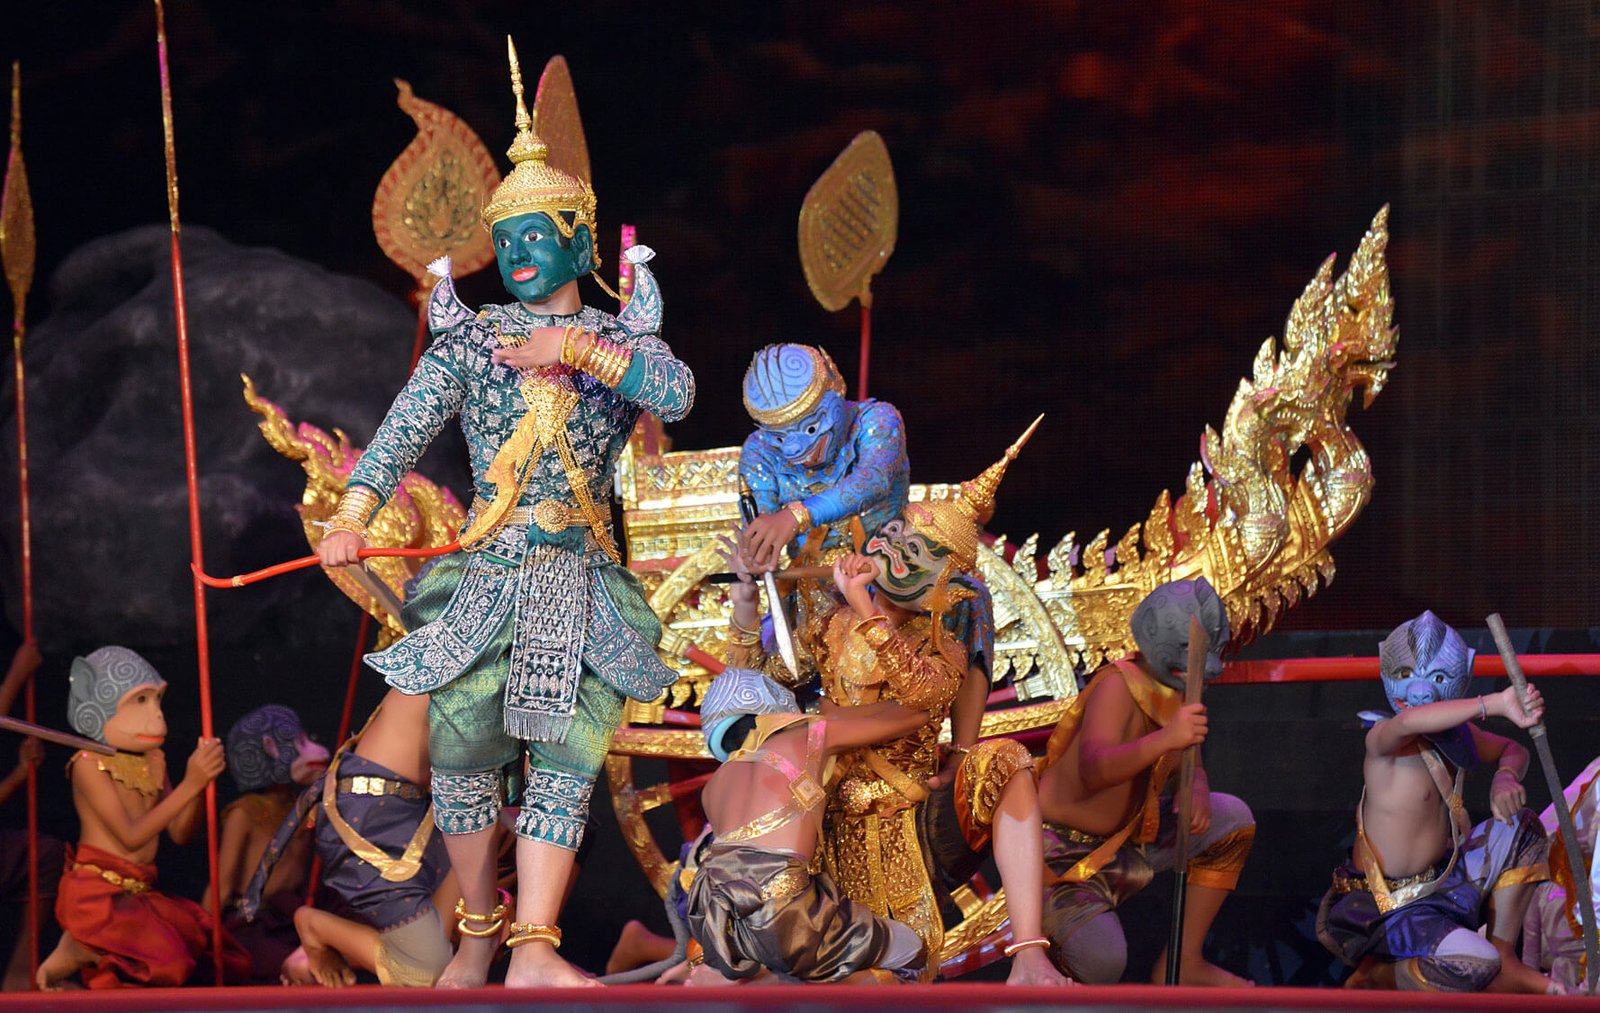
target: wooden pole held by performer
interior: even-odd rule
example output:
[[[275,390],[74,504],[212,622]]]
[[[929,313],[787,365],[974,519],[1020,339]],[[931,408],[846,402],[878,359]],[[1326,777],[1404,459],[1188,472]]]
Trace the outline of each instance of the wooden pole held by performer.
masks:
[[[1564,794],[1564,786],[1555,767],[1545,726],[1542,721],[1527,729],[1535,746],[1556,814],[1573,879],[1572,894],[1581,919],[1586,959],[1586,991],[1595,995],[1600,969],[1600,940],[1589,876],[1589,865],[1583,859],[1571,811]],[[1487,617],[1486,622],[1520,701],[1526,700],[1526,678],[1501,616],[1497,612]]]
[[[162,0],[155,0],[158,55],[171,246],[172,276],[184,441],[196,626],[201,735],[208,740],[215,737],[211,694],[209,641],[204,582],[199,578],[204,569],[195,429],[180,238],[179,196],[167,41]],[[205,788],[207,855],[211,887],[212,953],[216,985],[224,985],[219,863],[217,792],[214,779]]]
[[[1182,946],[1188,877],[1188,853],[1190,846],[1195,772],[1198,746],[1191,746],[1184,750],[1180,763],[1176,796],[1177,808],[1177,828],[1175,848],[1175,877],[1166,966],[1166,985],[1179,984],[1181,972]],[[1191,616],[1190,623],[1184,701],[1185,706],[1201,702],[1207,656],[1210,646],[1208,634],[1197,616]]]

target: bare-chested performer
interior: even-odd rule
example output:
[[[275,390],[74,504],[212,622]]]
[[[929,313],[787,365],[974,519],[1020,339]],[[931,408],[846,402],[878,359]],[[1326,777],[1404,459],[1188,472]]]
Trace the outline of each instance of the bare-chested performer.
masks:
[[[1137,652],[1102,668],[1078,696],[1050,738],[1039,787],[1047,866],[1058,877],[1046,900],[1043,921],[1057,966],[1082,983],[1107,984],[1120,981],[1127,961],[1126,939],[1114,909],[1149,884],[1156,873],[1175,867],[1177,829],[1172,802],[1161,793],[1182,749],[1204,742],[1209,724],[1203,704],[1181,704],[1191,616],[1198,616],[1210,639],[1206,677],[1218,675],[1229,632],[1224,605],[1203,577],[1162,585],[1144,599],[1131,617]],[[1201,946],[1222,903],[1233,890],[1254,838],[1255,825],[1248,806],[1236,797],[1210,791],[1203,769],[1196,765],[1180,984],[1238,986],[1250,983],[1204,960]],[[1164,981],[1165,947],[1152,973],[1153,981]]]
[[[928,712],[890,701],[855,707],[827,707],[822,716],[803,714],[791,692],[757,671],[729,668],[707,690],[701,713],[708,749],[723,763],[703,789],[701,798],[716,840],[700,852],[698,871],[688,891],[687,919],[691,934],[702,947],[706,965],[730,980],[776,978],[793,981],[915,981],[926,960],[921,938],[910,926],[881,916],[845,897],[827,873],[811,874],[826,797],[822,787],[837,755],[908,735],[929,720]]]
[[[433,986],[453,955],[443,922],[459,896],[440,835],[434,831],[428,783],[430,760],[427,743],[428,698],[390,689],[363,730],[342,747],[321,779],[311,786],[275,836],[243,902],[244,910],[253,913],[273,863],[311,815],[317,854],[322,863],[321,895],[333,902],[328,909],[304,906],[295,911],[294,924],[302,946],[282,964],[285,984],[320,984],[331,988],[354,984],[356,970],[374,973],[385,985]]]
[[[36,979],[41,988],[55,988],[79,970],[88,988],[110,988],[128,985],[180,986],[200,969],[212,945],[211,915],[189,900],[157,892],[155,858],[163,829],[178,844],[189,843],[197,830],[203,791],[226,767],[221,740],[203,738],[187,761],[185,776],[175,788],[169,781],[162,747],[168,730],[160,703],[167,684],[146,660],[127,648],[110,646],[74,660],[70,674],[69,719],[76,732],[117,748],[112,756],[77,752],[67,767],[82,831],[76,849],[69,847],[56,905],[56,917],[64,932],[58,945],[40,967]],[[224,966],[229,980],[244,980],[249,970],[249,956],[224,932]]]
[[[1358,967],[1346,987],[1387,987],[1407,990],[1544,992],[1554,990],[1550,980],[1520,962],[1513,948],[1535,885],[1546,877],[1547,838],[1538,820],[1526,806],[1522,783],[1530,757],[1523,746],[1479,728],[1472,722],[1499,715],[1526,729],[1542,719],[1543,698],[1530,684],[1525,708],[1512,687],[1487,696],[1467,697],[1474,654],[1460,636],[1430,611],[1400,626],[1379,645],[1382,682],[1395,715],[1364,711],[1362,718],[1373,723],[1366,736],[1363,795],[1356,811],[1357,839],[1350,858],[1336,870],[1318,916],[1318,938],[1345,962]],[[1481,762],[1497,765],[1489,799],[1493,818],[1472,828],[1460,796],[1465,771]],[[1488,939],[1477,932],[1487,921]]]

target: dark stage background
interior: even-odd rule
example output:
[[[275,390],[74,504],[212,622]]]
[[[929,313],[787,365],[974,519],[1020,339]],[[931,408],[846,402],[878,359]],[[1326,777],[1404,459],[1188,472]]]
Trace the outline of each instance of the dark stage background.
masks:
[[[184,222],[362,280],[276,290],[282,299],[363,300],[393,339],[346,346],[331,302],[205,362],[218,394],[199,424],[241,445],[255,439],[231,378],[240,368],[270,372],[290,414],[366,439],[400,378],[412,336],[400,298],[411,285],[377,250],[368,219],[374,185],[415,131],[394,103],[393,76],[465,118],[499,157],[512,135],[502,36],[514,33],[531,80],[550,53],[565,53],[574,73],[595,168],[606,261],[615,266],[617,225],[631,221],[651,246],[670,309],[666,337],[698,373],[699,405],[671,434],[684,448],[735,444],[749,428],[736,387],[753,350],[780,339],[824,343],[853,379],[856,314],[826,315],[806,292],[795,251],[795,221],[804,190],[858,129],[878,129],[894,157],[903,211],[897,252],[876,284],[874,393],[901,407],[919,480],[957,480],[979,471],[1040,410],[1049,418],[1009,477],[994,528],[1017,535],[1126,530],[1165,488],[1179,489],[1206,423],[1216,425],[1255,353],[1330,250],[1347,257],[1379,206],[1390,203],[1399,364],[1372,410],[1350,414],[1379,476],[1374,503],[1336,550],[1338,582],[1287,616],[1285,631],[1379,631],[1428,607],[1466,628],[1499,609],[1513,626],[1568,631],[1542,644],[1587,645],[1600,594],[1589,574],[1600,516],[1600,352],[1593,347],[1600,265],[1600,17],[1590,2],[1289,2],[736,4],[228,3],[173,3],[168,11]],[[0,55],[23,60],[25,139],[40,236],[29,366],[41,385],[29,430],[64,455],[104,419],[96,410],[142,383],[153,430],[134,471],[119,459],[110,493],[144,510],[145,522],[101,533],[95,564],[71,554],[95,524],[65,490],[96,475],[64,468],[38,517],[40,587],[83,606],[40,609],[47,656],[40,714],[59,724],[67,659],[119,637],[168,670],[176,764],[195,732],[185,564],[174,356],[160,341],[141,346],[140,371],[96,357],[95,271],[51,276],[82,243],[166,218],[152,8],[132,3],[18,5],[7,17]],[[218,603],[219,728],[269,698],[293,703],[331,737],[355,619],[340,597],[308,579],[276,596]],[[1246,892],[1287,899],[1319,893],[1354,804],[1356,768],[1313,769],[1295,753],[1310,724],[1283,741],[1286,782],[1252,799],[1260,757],[1241,747],[1213,753],[1213,781],[1262,807],[1262,854]],[[297,470],[266,454],[256,472],[279,466],[273,511],[209,520],[208,557],[219,572],[263,564],[296,551]],[[1352,736],[1353,687],[1259,688],[1268,710]],[[155,558],[160,574],[123,624],[94,609],[122,573]],[[157,242],[99,253],[106,296],[128,297],[115,250],[160,282]],[[213,260],[213,285],[252,291],[251,266],[285,261],[265,252]],[[1230,913],[1240,938],[1269,939],[1292,918],[1263,903]],[[597,953],[630,904],[585,905]],[[489,271],[460,285],[470,303],[500,298]],[[148,292],[148,335],[170,339],[170,313]],[[201,449],[214,474],[239,460],[218,436]],[[60,834],[72,833],[69,806],[52,794],[45,815]],[[1334,649],[1372,654],[1377,635],[1351,634]],[[598,894],[638,896],[632,868]],[[199,890],[194,872],[169,859],[178,889]],[[344,372],[364,376],[361,397],[334,390]],[[320,374],[295,373],[313,342]],[[1281,634],[1258,651],[1302,651]],[[15,488],[7,443],[0,492]]]

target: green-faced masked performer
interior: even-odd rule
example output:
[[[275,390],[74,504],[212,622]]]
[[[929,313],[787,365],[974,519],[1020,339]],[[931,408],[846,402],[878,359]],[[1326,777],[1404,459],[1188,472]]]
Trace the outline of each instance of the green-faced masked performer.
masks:
[[[624,254],[636,265],[636,292],[619,317],[581,305],[576,279],[595,270],[596,199],[588,183],[546,164],[547,146],[531,131],[514,50],[511,55],[518,133],[508,153],[514,167],[483,208],[505,286],[517,301],[471,313],[455,298],[447,260],[429,266],[443,278],[429,300],[433,340],[356,466],[319,552],[326,566],[354,563],[366,523],[452,416],[458,416],[469,448],[476,493],[458,551],[421,573],[406,603],[407,636],[367,660],[394,688],[431,697],[429,726],[435,818],[462,884],[462,944],[440,985],[481,986],[507,911],[496,903],[489,835],[505,798],[506,773],[529,763],[517,826],[519,889],[509,946],[515,947],[507,985],[580,984],[586,980],[557,956],[556,915],[585,825],[592,787],[627,699],[652,700],[676,678],[654,653],[661,629],[633,577],[624,567],[610,525],[609,496],[615,464],[640,413],[650,411],[669,423],[687,415],[694,397],[693,375],[660,339],[661,301],[641,247]]]

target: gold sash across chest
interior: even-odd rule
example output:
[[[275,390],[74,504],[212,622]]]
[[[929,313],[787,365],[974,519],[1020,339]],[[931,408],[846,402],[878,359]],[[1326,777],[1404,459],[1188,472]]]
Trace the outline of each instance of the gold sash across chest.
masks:
[[[479,512],[460,540],[467,552],[481,547],[510,521],[533,471],[532,466],[544,449],[555,449],[579,510],[598,543],[616,563],[621,564],[620,552],[611,538],[606,523],[590,493],[587,474],[578,462],[567,432],[567,422],[580,400],[569,366],[559,365],[525,372],[519,388],[528,409],[508,439],[501,445],[484,477],[495,486],[495,493],[487,508]],[[527,342],[527,336],[500,333],[500,343],[506,347],[517,347]]]

